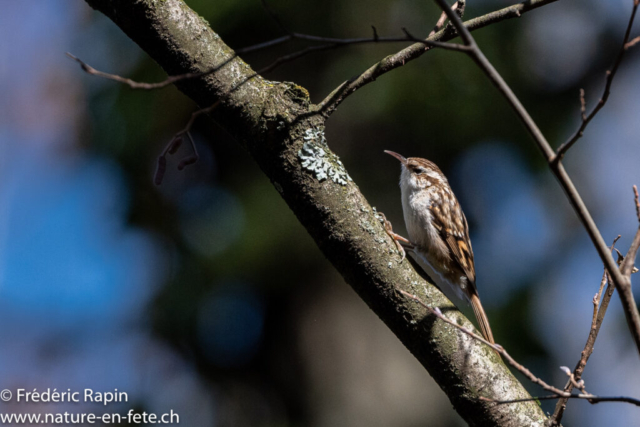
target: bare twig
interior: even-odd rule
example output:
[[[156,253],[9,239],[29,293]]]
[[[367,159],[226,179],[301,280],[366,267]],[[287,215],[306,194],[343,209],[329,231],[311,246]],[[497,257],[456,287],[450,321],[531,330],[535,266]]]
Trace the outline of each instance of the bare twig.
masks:
[[[445,317],[442,312],[438,307],[431,307],[425,303],[418,297],[398,288],[397,291],[406,297],[415,301],[437,318],[458,329],[465,334],[478,341],[490,347],[497,352],[512,366],[525,376],[530,381],[540,386],[544,389],[552,393],[556,399],[561,397],[570,398],[578,398],[587,400],[591,403],[595,403],[609,401],[615,401],[631,403],[640,407],[640,399],[628,397],[603,397],[584,392],[579,394],[574,394],[568,393],[547,383],[535,375],[527,368],[516,361],[501,345],[492,343],[468,329]],[[481,400],[494,402],[499,404],[510,403],[514,403],[522,400],[506,401],[499,401],[487,398],[481,397]],[[536,400],[534,398],[526,400]],[[572,372],[567,368],[570,374]]]
[[[581,394],[572,394],[567,396],[552,395],[510,400],[500,401],[491,398],[481,397],[480,400],[489,402],[493,402],[499,405],[505,404],[518,403],[530,401],[545,400],[553,400],[561,398],[568,399],[579,399],[586,400],[593,404],[604,402],[612,402],[629,403],[640,407],[640,399],[622,396],[593,396],[589,397]]]
[[[325,37],[320,37],[295,33],[291,36],[285,36],[288,40],[293,38],[317,42],[325,42],[324,44],[309,46],[294,52],[279,57],[270,64],[257,71],[258,74],[264,74],[273,70],[283,64],[297,59],[312,53],[330,50],[352,45],[372,43],[404,43],[414,41],[408,37],[381,37],[374,33],[373,37],[367,38],[360,38],[340,39]],[[249,48],[252,51],[257,49],[253,47],[237,50],[237,54],[246,53]],[[259,48],[271,46],[270,41],[262,44]],[[437,42],[429,44],[431,46],[443,47]]]
[[[293,40],[294,36],[290,33],[289,35],[283,36],[270,40],[235,50],[236,54],[240,55],[263,49],[281,44]]]
[[[161,185],[166,169],[166,156],[169,154],[174,154],[183,142],[183,137],[186,135],[189,140],[192,152],[192,154],[182,158],[177,166],[178,170],[182,170],[186,167],[197,162],[199,155],[194,141],[191,135],[190,131],[196,119],[201,115],[210,113],[219,106],[220,102],[219,100],[210,106],[193,112],[189,120],[183,129],[175,134],[158,157],[156,170],[154,176],[154,181],[155,185]]]
[[[639,36],[637,37],[636,37],[624,45],[625,49],[628,49],[634,46],[638,43],[640,42],[640,36]]]
[[[586,344],[581,352],[581,356],[573,372],[574,379],[580,380],[590,356],[593,352],[596,340],[603,321],[611,298],[615,289],[608,280],[607,273],[605,269],[598,291],[593,299],[593,313],[591,325]],[[561,398],[557,403],[553,414],[549,419],[551,426],[556,426],[560,424],[567,402],[568,398]],[[570,393],[574,386],[573,381],[568,381],[564,389],[565,392]],[[619,234],[614,240],[610,248],[611,252],[615,248],[615,244],[621,237]],[[603,295],[604,285],[607,284],[607,288]]]
[[[626,319],[638,351],[640,354],[640,315],[631,290],[631,283],[629,277],[625,276],[617,266],[590,213],[561,162],[556,160],[557,156],[535,122],[508,85],[478,47],[469,30],[447,4],[445,0],[434,0],[445,11],[457,30],[465,44],[471,47],[468,53],[474,61],[485,73],[493,84],[503,95],[507,100],[529,132],[546,159],[552,171],[556,176],[572,206],[582,222],[606,268],[610,278],[618,289]],[[639,0],[635,0],[632,19],[635,15]],[[634,241],[640,245],[640,230]]]
[[[263,7],[275,22],[282,31],[288,34],[292,34],[289,30],[283,23],[280,19],[278,15],[271,9],[266,0],[261,0]]]
[[[152,90],[166,87],[182,80],[200,77],[210,74],[218,70],[221,67],[216,67],[210,70],[204,72],[192,73],[187,73],[169,77],[161,82],[153,83],[137,82],[131,79],[122,77],[118,75],[108,73],[97,70],[73,55],[67,51],[66,55],[80,64],[82,69],[89,74],[104,78],[125,84],[134,89]]]
[[[580,90],[581,116],[582,120],[585,121],[586,119],[586,105],[585,92],[583,88],[580,89]]]
[[[585,387],[584,380],[580,379],[581,380],[577,380],[574,374],[568,367],[564,366],[560,366],[560,369],[569,377],[569,381],[573,386],[574,387],[580,390],[585,394],[587,394]]]
[[[279,37],[275,39],[235,50],[237,54],[243,54],[279,44],[295,39],[318,43],[325,43],[324,50],[333,49],[340,47],[359,44],[374,43],[403,42],[409,41],[405,38],[401,37],[382,37],[378,36],[376,30],[372,37],[352,38],[339,38],[327,37],[298,33],[292,33],[286,36]],[[317,48],[321,46],[313,46]]]
[[[436,24],[432,30],[429,34],[428,37],[432,37],[434,35],[443,28],[443,27],[447,20],[446,12],[442,12],[440,17],[436,23]],[[459,1],[456,1],[452,6],[452,10],[455,11],[457,10],[459,5]]]
[[[635,203],[636,207],[636,212],[639,223],[640,221],[640,203],[638,190],[636,185],[633,186],[633,187]]]
[[[374,41],[378,41],[379,39],[379,38],[376,27],[372,25],[371,26],[373,33],[373,37]]]
[[[634,266],[636,255],[640,246],[640,224],[633,241],[620,267],[620,270],[623,276],[629,280],[629,292],[631,291],[630,286],[630,277],[634,270]],[[638,220],[640,223],[640,204],[638,191],[637,186],[634,185],[633,187],[635,199],[635,204]]]
[[[637,42],[636,39],[629,42],[629,38],[639,3],[639,0],[634,0],[631,15],[626,29],[621,47],[611,69],[606,72],[605,87],[602,95],[597,104],[588,116],[583,115],[581,124],[574,134],[564,143],[558,148],[557,153],[554,159],[554,163],[558,163],[578,139],[582,137],[585,129],[591,120],[593,119],[606,103],[609,97],[612,83],[626,51]]]
[[[441,48],[447,50],[460,51],[465,52],[469,50],[469,46],[452,43],[443,42],[435,41],[431,41],[427,39],[421,39],[414,36],[405,28],[403,26],[402,30],[405,34],[407,39],[408,40],[424,44],[426,48],[435,47]]]

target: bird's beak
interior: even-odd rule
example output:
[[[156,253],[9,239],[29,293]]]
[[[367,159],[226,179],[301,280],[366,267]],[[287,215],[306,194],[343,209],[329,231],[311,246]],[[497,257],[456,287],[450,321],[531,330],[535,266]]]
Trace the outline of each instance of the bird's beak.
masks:
[[[407,159],[401,155],[395,152],[387,150],[384,151],[384,152],[394,157],[400,161],[405,167],[407,163]]]

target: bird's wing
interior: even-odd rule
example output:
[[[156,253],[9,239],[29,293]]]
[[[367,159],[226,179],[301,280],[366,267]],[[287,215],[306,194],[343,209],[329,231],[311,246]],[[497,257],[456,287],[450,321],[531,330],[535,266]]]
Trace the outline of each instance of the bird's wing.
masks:
[[[467,221],[455,197],[452,204],[447,204],[447,200],[443,205],[435,205],[431,207],[431,211],[434,225],[439,232],[441,237],[449,249],[452,257],[462,269],[475,291],[475,281],[476,277],[473,252],[470,241]]]

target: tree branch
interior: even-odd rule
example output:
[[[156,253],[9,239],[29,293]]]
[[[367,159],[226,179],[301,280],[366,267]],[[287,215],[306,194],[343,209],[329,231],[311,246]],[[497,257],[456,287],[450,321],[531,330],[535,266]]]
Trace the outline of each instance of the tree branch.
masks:
[[[608,272],[610,278],[618,289],[626,319],[639,353],[640,353],[640,315],[632,294],[630,277],[624,275],[616,264],[587,208],[560,160],[556,159],[555,153],[535,122],[508,85],[478,47],[470,32],[448,5],[445,0],[434,0],[447,15],[458,31],[465,44],[472,47],[467,53],[485,73],[493,84],[504,96],[532,137],[544,156],[563,189],[572,206],[583,224]],[[633,17],[637,8],[639,0],[634,0]],[[640,231],[637,239],[640,246]]]
[[[640,224],[634,239],[620,267],[621,272],[629,281],[629,292],[630,290],[630,276],[634,270],[634,266],[635,260],[638,250],[640,246]],[[634,184],[633,188],[635,199],[635,203],[636,211],[639,223],[640,223],[640,201],[637,187]]]
[[[239,58],[203,20],[180,0],[86,0],[89,4],[109,17],[163,67],[169,75],[203,72],[227,64],[214,73],[177,82],[177,87],[201,106],[219,105],[209,114],[237,140],[256,161],[326,256],[347,281],[425,367],[450,399],[457,412],[473,426],[541,426],[546,418],[537,403],[525,402],[514,405],[498,405],[479,400],[480,396],[498,400],[527,399],[529,395],[492,350],[410,303],[395,291],[399,288],[418,295],[428,304],[447,312],[448,318],[470,329],[472,325],[435,287],[425,282],[406,260],[399,263],[394,245],[367,201],[349,177],[343,165],[327,145],[323,134],[324,118],[311,110],[308,94],[305,89],[292,83],[266,81]]]

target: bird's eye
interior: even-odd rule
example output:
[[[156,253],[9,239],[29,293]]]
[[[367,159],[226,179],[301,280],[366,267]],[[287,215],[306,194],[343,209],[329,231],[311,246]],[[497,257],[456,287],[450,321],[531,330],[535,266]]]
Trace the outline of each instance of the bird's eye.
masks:
[[[417,175],[424,173],[425,171],[425,169],[421,167],[417,167],[413,169],[414,173],[419,174]]]

